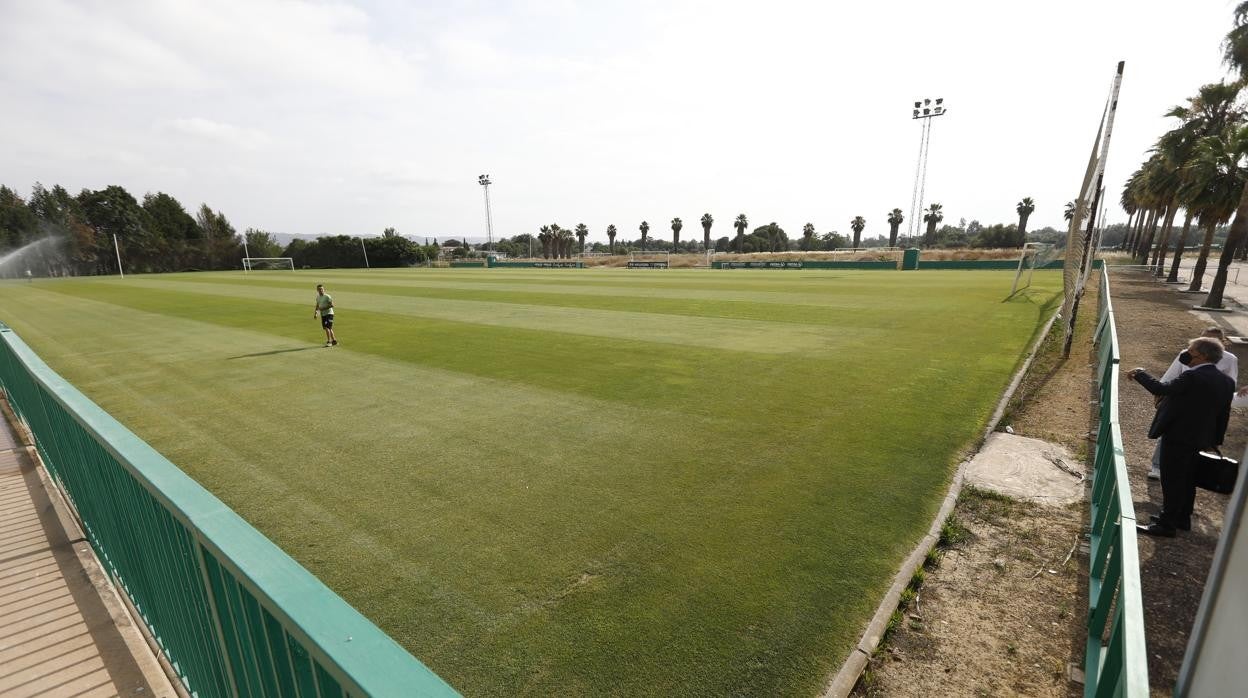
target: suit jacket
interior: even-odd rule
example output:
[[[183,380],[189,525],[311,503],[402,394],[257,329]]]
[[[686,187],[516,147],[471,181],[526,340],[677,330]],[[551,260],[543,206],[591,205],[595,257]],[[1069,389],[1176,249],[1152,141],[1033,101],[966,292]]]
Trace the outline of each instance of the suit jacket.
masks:
[[[1234,382],[1212,364],[1203,364],[1193,369],[1185,371],[1172,381],[1162,383],[1143,371],[1134,378],[1151,393],[1163,398],[1158,406],[1148,434],[1149,438],[1165,437],[1167,443],[1176,442],[1200,448],[1210,448],[1221,444],[1228,424],[1231,403],[1235,390]]]

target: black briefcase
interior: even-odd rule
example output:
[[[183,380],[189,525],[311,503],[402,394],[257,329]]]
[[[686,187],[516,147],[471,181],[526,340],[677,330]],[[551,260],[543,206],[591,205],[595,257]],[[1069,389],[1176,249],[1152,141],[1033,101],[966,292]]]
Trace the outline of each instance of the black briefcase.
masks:
[[[1195,462],[1195,483],[1198,487],[1218,493],[1229,494],[1233,492],[1238,477],[1239,463],[1233,459],[1223,456],[1215,452],[1198,452]]]

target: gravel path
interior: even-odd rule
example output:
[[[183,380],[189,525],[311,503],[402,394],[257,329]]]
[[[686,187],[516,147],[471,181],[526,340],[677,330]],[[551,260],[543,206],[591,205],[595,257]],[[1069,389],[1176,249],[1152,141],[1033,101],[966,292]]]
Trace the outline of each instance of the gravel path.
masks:
[[[1140,538],[1141,575],[1152,695],[1171,696],[1219,535],[1228,496],[1198,490],[1193,530],[1174,539]],[[1186,295],[1137,271],[1115,271],[1111,269],[1111,283],[1124,371],[1140,365],[1158,377],[1190,338],[1211,324],[1219,324],[1233,334],[1243,333],[1234,326],[1246,324],[1240,313],[1211,315],[1190,310],[1203,296]],[[1137,517],[1142,521],[1161,507],[1160,483],[1145,478],[1154,443],[1145,437],[1154,412],[1153,399],[1141,386],[1124,378],[1120,388],[1120,420]],[[1248,414],[1235,410],[1222,452],[1238,459],[1248,441]],[[1248,356],[1245,346],[1234,347],[1242,363]]]

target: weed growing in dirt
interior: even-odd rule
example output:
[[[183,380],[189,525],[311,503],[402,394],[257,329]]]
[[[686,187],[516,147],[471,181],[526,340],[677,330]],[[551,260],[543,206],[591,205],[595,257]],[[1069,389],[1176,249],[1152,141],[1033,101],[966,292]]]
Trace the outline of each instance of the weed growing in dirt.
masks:
[[[945,549],[953,548],[969,539],[971,535],[970,531],[958,519],[956,515],[950,515],[942,525],[937,544],[940,548]]]

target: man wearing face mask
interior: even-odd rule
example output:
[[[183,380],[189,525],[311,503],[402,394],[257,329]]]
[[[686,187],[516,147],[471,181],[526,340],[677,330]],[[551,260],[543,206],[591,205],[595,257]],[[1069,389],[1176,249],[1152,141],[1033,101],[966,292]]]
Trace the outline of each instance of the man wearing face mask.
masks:
[[[1201,336],[1215,339],[1221,343],[1224,349],[1222,357],[1216,364],[1217,368],[1233,380],[1238,386],[1238,360],[1236,355],[1230,351],[1225,334],[1221,328],[1216,326],[1211,326],[1204,330]],[[1172,381],[1189,368],[1189,362],[1183,358],[1189,354],[1185,352],[1178,354],[1159,380],[1164,383]],[[1161,440],[1158,440],[1153,453],[1148,479],[1160,480],[1160,462]],[[1159,396],[1156,400],[1160,402]]]
[[[1137,526],[1140,533],[1173,538],[1178,530],[1190,530],[1195,497],[1194,461],[1198,452],[1221,444],[1226,431],[1235,384],[1233,380],[1217,369],[1217,364],[1224,352],[1222,344],[1214,338],[1200,337],[1190,341],[1186,351],[1189,369],[1182,372],[1172,381],[1163,382],[1153,378],[1142,368],[1134,368],[1126,374],[1161,400],[1148,433],[1149,438],[1160,438],[1160,463],[1163,503],[1161,512],[1151,518],[1151,524]]]

